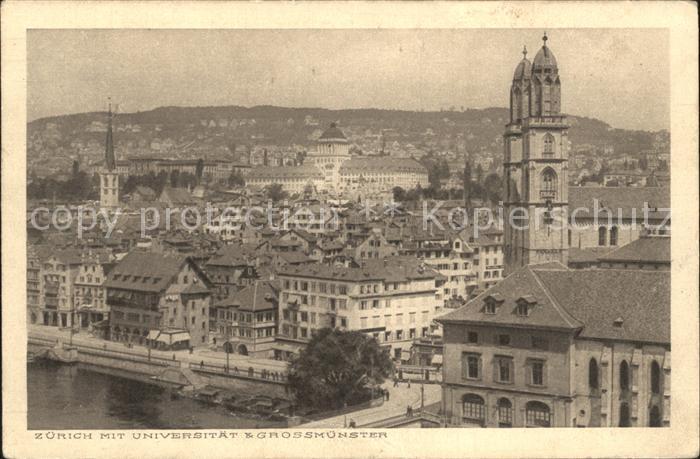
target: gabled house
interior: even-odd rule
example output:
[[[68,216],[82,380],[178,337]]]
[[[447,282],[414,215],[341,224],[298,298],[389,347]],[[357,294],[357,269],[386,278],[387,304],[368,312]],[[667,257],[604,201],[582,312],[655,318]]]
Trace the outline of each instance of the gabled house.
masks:
[[[208,344],[209,325],[209,310],[213,285],[205,274],[190,257],[141,251],[132,251],[121,260],[110,272],[104,285],[110,310],[109,318],[110,338],[116,341],[144,344],[160,348],[184,348],[204,345]]]

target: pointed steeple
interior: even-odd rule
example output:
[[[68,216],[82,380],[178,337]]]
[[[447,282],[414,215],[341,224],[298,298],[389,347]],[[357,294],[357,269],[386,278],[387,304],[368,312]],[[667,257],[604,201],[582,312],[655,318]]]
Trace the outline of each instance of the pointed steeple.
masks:
[[[106,138],[105,162],[105,166],[108,171],[112,171],[116,169],[116,162],[115,158],[113,142],[112,123],[112,119],[111,102],[109,103],[108,120],[108,126]]]

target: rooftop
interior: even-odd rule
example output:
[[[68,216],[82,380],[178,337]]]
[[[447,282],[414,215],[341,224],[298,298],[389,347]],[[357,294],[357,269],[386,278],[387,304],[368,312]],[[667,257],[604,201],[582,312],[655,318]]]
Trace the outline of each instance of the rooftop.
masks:
[[[665,271],[621,270],[611,269],[569,270],[557,262],[521,268],[481,294],[461,308],[438,319],[442,323],[469,323],[515,327],[547,328],[571,331],[581,338],[605,339],[640,342],[652,342],[666,345],[670,343],[670,273]],[[528,316],[516,315],[515,310],[518,301],[529,296],[536,301]],[[485,313],[485,299],[490,296],[501,299],[494,315]],[[622,325],[617,327],[614,323],[618,318],[622,318]]]

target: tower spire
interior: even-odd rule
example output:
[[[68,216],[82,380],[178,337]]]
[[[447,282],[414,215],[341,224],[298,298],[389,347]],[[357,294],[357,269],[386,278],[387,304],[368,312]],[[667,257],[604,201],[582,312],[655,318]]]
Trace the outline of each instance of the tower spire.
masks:
[[[523,55],[523,59],[526,59],[527,54],[527,50],[526,45],[524,45],[522,53]]]
[[[546,43],[548,39],[546,31],[545,30],[542,38],[543,42],[543,46],[546,47]]]
[[[106,137],[105,152],[105,166],[107,170],[112,171],[116,168],[113,142],[112,123],[111,99],[110,97],[108,108],[108,125]]]

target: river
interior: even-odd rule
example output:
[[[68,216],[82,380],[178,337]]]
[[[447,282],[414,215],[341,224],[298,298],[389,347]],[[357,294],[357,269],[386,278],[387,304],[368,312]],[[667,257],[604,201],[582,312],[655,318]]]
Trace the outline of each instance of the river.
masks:
[[[148,384],[98,373],[75,366],[70,366],[42,360],[38,360],[27,365],[28,411],[28,429],[175,429],[264,428],[285,427],[284,423],[235,416],[220,406],[208,406],[187,398],[172,400],[167,390]]]

